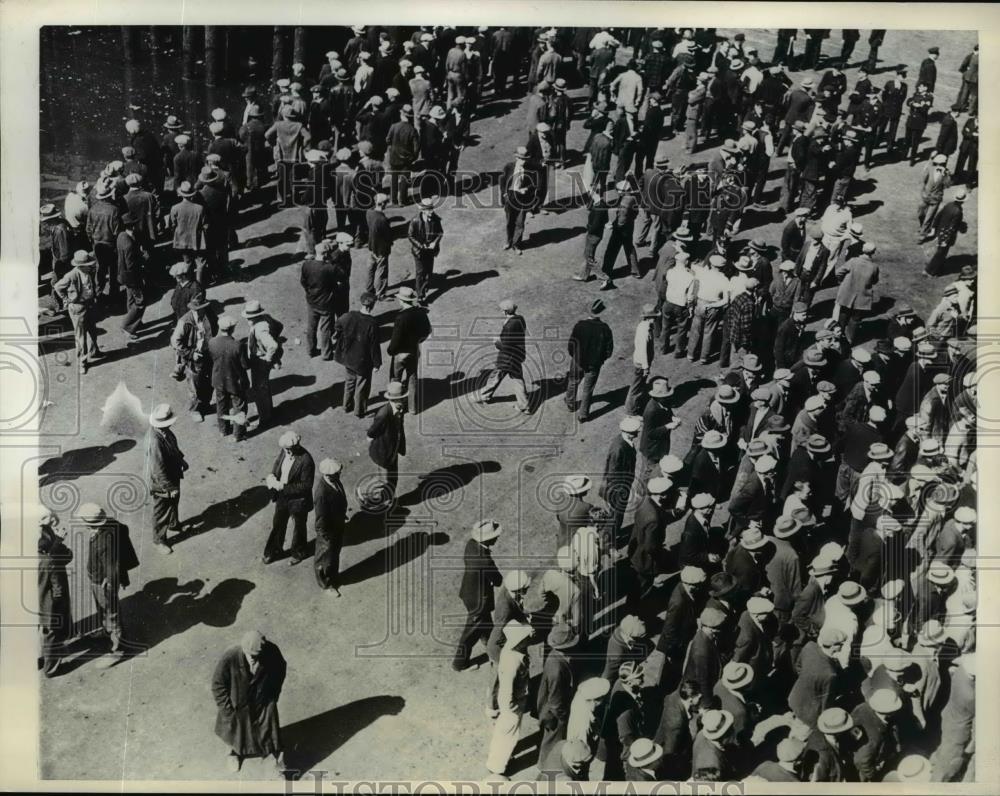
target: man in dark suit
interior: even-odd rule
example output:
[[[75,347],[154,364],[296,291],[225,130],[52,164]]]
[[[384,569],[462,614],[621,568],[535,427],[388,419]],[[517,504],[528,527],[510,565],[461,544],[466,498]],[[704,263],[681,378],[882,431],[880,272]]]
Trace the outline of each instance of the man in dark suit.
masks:
[[[657,477],[649,479],[646,490],[646,496],[636,508],[631,535],[628,545],[631,565],[638,577],[638,599],[642,600],[654,586],[657,576],[669,570],[664,544],[666,527],[672,516],[670,509],[665,503],[665,497],[673,485],[667,477]]]
[[[498,306],[504,314],[504,323],[499,336],[493,341],[498,353],[495,368],[491,371],[486,383],[475,399],[478,403],[489,403],[504,377],[508,378],[513,386],[517,407],[520,412],[530,415],[530,404],[527,394],[523,374],[523,364],[526,359],[526,350],[525,346],[526,326],[523,316],[517,313],[517,306],[511,299],[503,299]]]
[[[707,597],[705,571],[697,566],[687,565],[682,567],[680,574],[680,581],[673,590],[668,601],[664,621],[656,647],[665,657],[661,673],[660,685],[667,688],[673,683],[679,672],[687,646],[697,629],[697,619],[705,605]]]
[[[883,140],[889,152],[895,151],[897,144],[897,135],[899,123],[908,93],[908,85],[905,81],[906,73],[905,67],[899,67],[896,71],[896,76],[886,82],[882,92],[883,113],[880,119],[875,138],[877,144]]]
[[[539,725],[542,730],[542,737],[539,743],[539,765],[545,760],[557,742],[565,740],[570,708],[578,678],[571,653],[580,640],[575,630],[564,622],[553,627],[547,638],[547,651],[538,687],[536,706]]]
[[[769,529],[775,508],[774,491],[774,474],[778,462],[771,456],[766,454],[757,459],[754,465],[755,474],[743,483],[736,486],[729,500],[730,525],[729,532],[734,539],[752,522],[761,523],[765,529]]]
[[[723,468],[721,457],[722,450],[726,447],[726,441],[722,433],[715,429],[710,429],[704,435],[692,459],[690,470],[689,493],[695,495],[702,493],[710,495],[714,500],[718,500],[724,495]]]
[[[668,398],[674,393],[665,377],[653,377],[650,381],[650,393],[642,417],[642,430],[639,443],[640,467],[637,484],[641,494],[656,464],[670,452],[671,432],[680,425],[680,420],[675,417]]]
[[[205,246],[207,257],[207,266],[214,279],[218,279],[228,267],[228,260],[230,224],[230,195],[223,183],[221,173],[216,169],[206,166],[199,175],[201,201],[205,209]]]
[[[426,304],[427,292],[433,278],[434,260],[439,253],[443,231],[440,218],[434,211],[434,201],[426,197],[420,200],[418,214],[408,223],[407,236],[411,246],[411,251],[414,259],[415,279],[414,289],[420,302]]]
[[[928,55],[921,63],[918,76],[918,81],[926,85],[928,92],[933,93],[936,84],[937,74],[936,61],[939,57],[940,51],[936,45],[928,49]]]
[[[293,523],[293,532],[290,565],[298,564],[307,556],[306,543],[306,519],[313,506],[313,491],[315,468],[312,456],[301,446],[299,434],[290,430],[282,434],[278,441],[282,449],[266,481],[275,505],[271,532],[267,540],[262,560],[266,564],[270,564],[284,553],[284,542],[289,517]]]
[[[572,475],[567,478],[563,488],[567,496],[565,508],[557,513],[557,520],[559,524],[559,538],[557,547],[563,547],[569,545],[578,528],[592,525],[591,513],[594,508],[593,504],[587,502],[584,498],[591,488],[591,479],[581,475]]]
[[[715,510],[716,500],[711,494],[704,492],[694,492],[690,502],[691,512],[686,520],[678,546],[678,562],[680,566],[692,566],[701,568],[705,573],[716,572],[719,568],[720,555],[714,549],[711,528],[711,521]]]
[[[906,149],[911,167],[916,163],[919,146],[928,123],[930,110],[934,102],[934,98],[923,81],[917,85],[915,94],[906,102],[909,112],[905,127]]]
[[[688,646],[683,665],[682,680],[696,680],[704,694],[711,694],[721,674],[722,666],[722,656],[717,639],[718,634],[726,619],[726,614],[718,608],[708,605],[702,611],[698,620],[698,628]]]
[[[874,287],[879,281],[880,275],[879,266],[872,261],[877,247],[871,241],[863,243],[862,252],[859,256],[846,261],[843,265],[837,267],[835,274],[838,280],[842,280],[836,296],[836,302],[839,309],[839,321],[844,330],[848,342],[853,344],[858,326],[862,318],[872,311],[874,303]]]
[[[925,276],[938,276],[942,270],[950,249],[955,243],[959,234],[967,231],[967,225],[964,220],[963,205],[967,197],[967,191],[962,187],[954,196],[952,201],[943,205],[933,222],[933,229],[936,245],[933,255],[925,267],[924,272]]]
[[[359,298],[360,310],[351,310],[337,319],[334,332],[334,346],[335,358],[344,366],[346,373],[344,389],[343,406],[345,413],[355,410],[358,418],[366,415],[373,370],[380,369],[382,362],[378,321],[372,316],[376,300],[373,294],[366,292]]]
[[[461,671],[468,667],[472,649],[478,639],[485,640],[493,628],[492,614],[495,604],[494,589],[502,584],[502,577],[494,562],[490,551],[501,534],[502,526],[493,520],[487,519],[475,524],[466,543],[463,556],[464,566],[459,595],[467,612],[466,622],[460,635],[452,663],[453,670]]]
[[[942,116],[937,141],[935,147],[939,155],[944,155],[947,159],[958,150],[958,127],[957,120],[961,113],[960,105],[952,105],[948,114]]]
[[[319,587],[340,597],[339,584],[340,558],[348,510],[348,504],[345,489],[340,477],[342,466],[340,462],[327,458],[319,463],[319,474],[313,494],[315,534],[314,570]]]
[[[305,293],[307,316],[307,325],[306,334],[309,356],[313,357],[321,353],[324,360],[331,361],[334,357],[332,340],[335,309],[340,282],[337,269],[325,256],[327,244],[323,242],[316,246],[316,253],[308,252],[301,266],[300,281]]]
[[[530,158],[527,147],[519,146],[515,151],[515,159],[505,165],[501,176],[500,190],[507,221],[505,250],[513,249],[520,256],[525,223],[528,212],[534,210],[545,198],[537,196],[542,187],[538,169],[540,165]]]
[[[420,347],[426,338],[430,336],[432,330],[426,308],[420,307],[417,293],[411,288],[405,286],[398,289],[396,297],[402,306],[394,322],[387,352],[390,357],[390,379],[401,382],[409,396],[403,404],[412,415],[418,414],[418,373],[420,357]]]
[[[629,415],[619,422],[619,432],[612,441],[606,456],[602,483],[598,495],[607,503],[612,515],[608,531],[610,543],[617,548],[619,544],[619,534],[635,481],[637,457],[635,447],[641,426],[641,419]]]
[[[390,494],[395,497],[398,480],[398,457],[406,455],[406,441],[404,416],[407,393],[405,387],[399,381],[391,381],[385,393],[386,403],[377,411],[367,432],[369,442],[369,454],[373,462],[378,466],[380,475],[385,482]]]
[[[145,307],[143,270],[144,260],[142,250],[136,234],[137,218],[130,213],[126,213],[120,217],[122,228],[118,234],[116,242],[117,262],[117,283],[124,289],[126,301],[126,314],[122,321],[121,327],[129,343],[139,342],[139,338],[136,333],[141,326]]]
[[[150,439],[149,474],[149,489],[153,502],[154,549],[162,553],[172,553],[167,538],[168,532],[181,532],[181,525],[178,515],[180,495],[180,482],[188,465],[170,428],[178,419],[168,404],[160,404],[151,413],[149,421],[153,430]]]
[[[613,352],[613,335],[609,326],[600,319],[600,314],[607,308],[601,299],[596,299],[590,304],[590,318],[579,321],[574,325],[568,345],[569,354],[571,359],[567,375],[567,387],[564,399],[568,409],[576,412],[579,422],[586,422],[589,418],[590,404],[594,389],[602,367]],[[581,393],[578,400],[578,387]]]
[[[798,676],[788,696],[788,704],[796,718],[810,727],[815,727],[819,715],[827,708],[833,706],[843,685],[838,659],[843,646],[848,640],[844,631],[831,625],[822,628],[816,641],[808,641],[802,649],[798,664]]]
[[[242,441],[245,437],[247,420],[246,416],[248,383],[247,372],[248,364],[240,345],[232,336],[236,323],[235,319],[228,315],[222,315],[218,320],[218,334],[208,342],[208,357],[211,363],[212,385],[215,392],[215,398],[218,427],[224,437],[233,432],[236,442]]]
[[[900,753],[900,738],[894,715],[901,709],[902,704],[898,695],[890,689],[879,689],[872,692],[867,701],[857,706],[851,714],[855,726],[862,730],[861,741],[854,753],[854,761],[860,782],[877,782],[882,780],[884,774],[894,769]]]
[[[238,772],[244,758],[274,756],[274,763],[279,774],[284,778],[283,749],[277,703],[285,680],[287,665],[279,649],[258,631],[250,631],[243,636],[240,645],[228,649],[217,664],[212,679],[212,692],[218,708],[215,732],[230,748],[228,766],[230,771]]]
[[[700,684],[693,680],[686,680],[664,698],[659,723],[652,739],[663,748],[662,777],[674,781],[686,781],[691,774],[691,745],[698,726],[699,711],[698,706],[703,697]]]

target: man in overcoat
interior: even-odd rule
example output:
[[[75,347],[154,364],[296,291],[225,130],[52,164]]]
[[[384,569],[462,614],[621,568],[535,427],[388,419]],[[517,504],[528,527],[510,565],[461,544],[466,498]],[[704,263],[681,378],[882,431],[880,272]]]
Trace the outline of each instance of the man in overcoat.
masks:
[[[498,353],[496,365],[476,399],[477,403],[489,403],[504,377],[508,377],[512,383],[518,410],[525,414],[530,414],[530,405],[525,386],[522,366],[526,358],[525,342],[526,328],[524,318],[517,311],[517,304],[509,299],[503,299],[499,305],[504,314],[504,324],[499,336],[493,341]]]
[[[467,612],[467,618],[459,638],[452,664],[454,670],[461,671],[468,667],[472,649],[477,640],[486,640],[493,628],[492,614],[495,604],[494,589],[502,584],[502,577],[493,560],[491,550],[502,532],[502,526],[493,520],[485,519],[475,525],[466,543],[463,558],[464,564],[459,596]]]
[[[180,495],[180,482],[188,465],[173,433],[170,428],[178,418],[168,404],[159,404],[149,417],[151,428],[149,466],[149,488],[153,501],[154,548],[160,553],[172,553],[167,537],[168,532],[181,532],[181,526],[178,514]]]
[[[256,630],[245,633],[240,644],[227,650],[217,664],[212,680],[212,692],[218,708],[215,732],[230,748],[227,764],[230,771],[238,772],[244,758],[256,756],[265,757],[273,755],[278,775],[284,775],[283,750],[277,704],[285,680],[287,665],[278,647]]]
[[[340,477],[343,465],[338,461],[327,458],[319,462],[319,475],[313,493],[315,535],[314,567],[317,583],[326,591],[339,597],[340,554],[343,542],[348,510],[348,504],[345,489]]]
[[[385,393],[386,403],[377,411],[367,432],[369,443],[369,454],[391,494],[395,495],[398,478],[398,458],[406,455],[406,441],[404,417],[407,392],[403,384],[397,381],[391,381]]]
[[[301,446],[299,433],[289,430],[282,434],[279,440],[281,450],[266,481],[275,505],[271,530],[265,546],[262,562],[269,565],[283,554],[286,529],[289,518],[293,520],[293,532],[290,565],[298,564],[307,556],[306,543],[306,519],[313,506],[312,492],[314,483],[315,466],[312,456]]]
[[[359,299],[360,309],[347,312],[338,318],[335,327],[335,357],[345,368],[346,373],[344,389],[343,406],[345,413],[355,411],[358,418],[366,414],[373,370],[378,370],[382,363],[378,321],[372,316],[376,300],[374,295],[366,292]]]

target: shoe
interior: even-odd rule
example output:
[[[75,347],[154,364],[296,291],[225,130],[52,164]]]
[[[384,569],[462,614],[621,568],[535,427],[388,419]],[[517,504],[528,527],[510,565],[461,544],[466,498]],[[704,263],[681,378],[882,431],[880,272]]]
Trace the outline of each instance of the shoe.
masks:
[[[325,593],[329,596],[334,596],[338,598],[342,596],[340,591],[336,586],[331,586],[324,589]]]
[[[268,565],[274,562],[276,559],[273,557],[265,554],[261,560],[263,564]]]
[[[575,281],[584,282],[591,281],[589,276],[585,277],[580,275],[573,275],[571,278]]]
[[[354,411],[354,409],[353,405],[348,405],[350,406],[344,406],[342,407],[345,414],[348,414]]]
[[[161,554],[166,555],[172,554],[172,549],[168,544],[156,542],[153,546],[156,551]]]
[[[310,349],[308,353],[309,358],[314,358],[320,354],[318,353],[320,353],[318,349]]]
[[[613,282],[609,280],[604,280],[599,289],[602,291],[612,290],[617,289]]]
[[[129,333],[126,337],[126,345],[136,344],[136,343],[140,342],[140,338],[133,333]]]
[[[231,752],[227,757],[226,765],[228,770],[233,773],[237,773],[241,767],[241,757],[233,752]]]
[[[184,381],[185,377],[183,373],[177,371],[173,371],[170,376],[176,381],[180,382]]]
[[[635,247],[645,247],[649,245],[649,241],[647,240],[639,240],[641,241],[636,241],[634,244]]]
[[[197,423],[203,422],[204,418],[201,412],[195,411],[191,411],[189,414],[193,422],[199,422]]]
[[[87,365],[85,362],[81,362],[79,366],[78,372],[81,374],[86,374],[87,372]]]
[[[495,719],[499,716],[500,712],[498,709],[489,708],[485,708],[484,712],[487,717],[491,719]]]
[[[301,557],[294,555],[289,559],[289,566],[296,566],[304,560],[304,557]]]
[[[335,357],[331,354],[332,355],[324,355],[321,357],[323,361],[333,361]]]
[[[512,248],[512,245],[509,241],[503,248],[504,251],[509,250]]]

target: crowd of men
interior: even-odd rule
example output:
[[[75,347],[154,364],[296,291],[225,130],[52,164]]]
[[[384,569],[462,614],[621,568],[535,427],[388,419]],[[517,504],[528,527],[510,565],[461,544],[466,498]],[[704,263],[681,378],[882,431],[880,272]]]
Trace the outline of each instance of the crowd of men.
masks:
[[[228,263],[242,212],[255,205],[301,208],[301,264],[310,356],[338,362],[346,371],[342,409],[365,418],[382,355],[375,305],[395,299],[388,384],[366,434],[378,476],[357,489],[358,510],[374,517],[392,514],[408,415],[420,411],[419,350],[432,331],[429,308],[445,229],[435,207],[456,185],[458,159],[480,107],[527,86],[526,129],[499,178],[509,250],[521,254],[526,222],[558,202],[556,175],[573,162],[565,135],[576,118],[591,132],[582,153],[586,236],[582,269],[570,278],[612,290],[621,249],[634,279],[652,270],[652,285],[627,336],[635,366],[618,432],[608,448],[597,498],[587,475],[566,478],[552,570],[499,572],[490,552],[504,531],[492,518],[475,522],[467,544],[459,597],[469,613],[451,666],[468,670],[476,641],[484,640],[492,674],[486,712],[495,720],[486,766],[489,777],[505,778],[526,716],[538,718],[538,776],[559,779],[837,781],[950,781],[973,776],[976,582],[976,268],[963,266],[926,320],[897,300],[885,325],[870,322],[881,311],[879,251],[854,216],[854,174],[900,159],[923,161],[914,235],[935,244],[923,274],[940,277],[964,224],[962,207],[977,180],[978,47],[961,61],[962,84],[931,149],[920,150],[934,101],[938,47],[930,47],[911,96],[903,66],[879,87],[872,80],[885,31],[874,31],[853,91],[845,72],[860,31],[842,31],[843,48],[819,79],[792,80],[788,71],[818,68],[827,31],[807,29],[801,63],[792,54],[798,31],[781,30],[769,65],[741,34],[726,38],[704,30],[382,28],[358,25],[312,81],[298,63],[267,98],[250,86],[241,112],[214,111],[203,153],[181,120],[168,116],[162,137],[137,119],[127,121],[128,142],[92,186],[82,181],[63,203],[42,206],[42,273],[72,325],[80,373],[102,362],[96,321],[121,313],[122,345],[159,338],[142,326],[150,284],[170,273],[174,378],[187,384],[189,418],[200,423],[213,405],[220,434],[242,441],[281,421],[271,399],[270,374],[282,366],[284,324],[253,298],[235,315],[217,312],[208,292],[223,279],[244,277]],[[314,514],[317,584],[339,596],[339,560],[350,504],[334,458],[315,463],[296,432],[287,428],[266,484],[275,508],[262,562],[307,559],[307,519]],[[286,665],[275,644],[252,632],[219,663],[212,686],[233,771],[249,756],[272,754],[283,768],[277,705]],[[125,525],[88,503],[76,512],[91,531],[87,571],[112,664],[130,655],[117,600],[137,562]],[[72,620],[65,570],[71,558],[58,517],[45,511],[39,544],[45,675],[57,674]],[[149,417],[154,549],[171,554],[186,460],[171,429],[178,415],[164,403]],[[595,387],[621,333],[603,322],[604,296],[589,296],[589,314],[572,328],[564,405],[586,424]],[[671,446],[679,408],[662,354],[724,371],[685,452]],[[508,298],[495,366],[474,398],[487,403],[507,377],[522,413],[538,408],[524,380],[526,321]],[[766,204],[769,169],[788,152],[778,205],[788,216],[779,241],[738,241],[745,212]],[[388,294],[393,236],[385,210],[417,205],[406,229],[414,279]],[[687,153],[713,148],[707,167],[671,167],[668,140],[682,135]],[[367,289],[351,300],[352,256],[369,249]],[[832,313],[821,318],[813,298],[835,287]],[[534,689],[528,665],[541,649],[542,680]]]

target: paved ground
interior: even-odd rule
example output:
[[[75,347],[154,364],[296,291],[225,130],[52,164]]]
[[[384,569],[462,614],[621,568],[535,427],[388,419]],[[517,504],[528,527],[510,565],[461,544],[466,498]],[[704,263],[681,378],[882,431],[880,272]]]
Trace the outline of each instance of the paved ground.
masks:
[[[259,561],[271,516],[262,484],[277,452],[280,429],[267,430],[241,445],[219,437],[212,418],[197,426],[184,416],[174,429],[191,466],[183,486],[182,519],[198,518],[193,533],[166,558],[151,547],[150,506],[137,497],[147,445],[100,426],[102,405],[120,381],[139,399],[145,411],[161,400],[183,409],[185,388],[169,378],[173,355],[161,337],[119,353],[118,318],[104,320],[101,342],[111,359],[78,381],[61,342],[46,355],[46,366],[65,377],[55,389],[46,419],[47,434],[78,433],[42,466],[43,495],[58,507],[94,499],[115,508],[132,530],[142,564],[122,603],[126,627],[149,651],[109,671],[85,660],[42,687],[42,773],[50,778],[226,779],[223,744],[213,735],[214,712],[208,681],[220,652],[256,626],[280,646],[290,665],[280,710],[292,759],[340,778],[481,778],[491,725],[481,711],[489,675],[483,670],[454,675],[447,662],[461,617],[456,596],[465,534],[474,520],[492,515],[507,528],[496,550],[501,568],[546,569],[554,552],[553,485],[567,472],[599,473],[607,444],[615,433],[631,367],[631,337],[638,307],[651,296],[651,282],[621,279],[605,316],[616,333],[616,353],[599,380],[593,421],[580,429],[557,397],[566,337],[596,292],[596,283],[581,285],[568,279],[582,259],[584,213],[576,209],[530,219],[524,257],[504,252],[503,211],[468,207],[443,208],[446,239],[437,267],[450,275],[430,307],[435,330],[424,357],[425,413],[408,420],[409,451],[401,484],[408,513],[403,527],[386,531],[355,523],[343,553],[346,586],[339,600],[318,591],[309,562],[293,568],[282,562],[266,568]],[[350,490],[369,471],[363,422],[329,407],[339,396],[344,375],[338,365],[308,359],[304,342],[305,321],[295,250],[296,213],[287,210],[241,228],[246,246],[233,253],[246,279],[211,289],[211,296],[237,314],[246,300],[257,297],[287,328],[285,366],[273,379],[281,421],[296,428],[315,459],[333,455],[346,463],[345,482]],[[903,164],[879,165],[858,183],[865,235],[880,246],[882,311],[904,298],[925,315],[937,300],[944,280],[925,281],[919,274],[928,252],[915,243],[918,168]],[[518,301],[534,340],[529,370],[550,397],[529,419],[516,414],[511,396],[485,409],[468,404],[468,392],[491,359],[502,297]],[[927,45],[941,46],[937,108],[948,107],[959,89],[958,64],[975,40],[969,33],[889,33],[876,83],[884,81],[898,62],[911,65],[911,87]],[[495,174],[524,137],[524,107],[504,103],[472,126],[477,143],[463,154],[462,168]],[[669,358],[656,364],[678,387],[684,424],[674,436],[674,452],[686,451],[693,420],[708,400],[717,371]],[[772,211],[749,212],[741,238],[761,236],[776,245],[782,218]],[[954,264],[976,261],[976,193],[966,205],[970,230],[953,250]],[[393,284],[410,270],[406,244],[398,242],[390,264]],[[519,777],[531,777],[535,753],[527,743],[518,748]],[[355,253],[354,294],[362,290],[367,251]],[[748,33],[766,58],[773,50],[773,33]],[[163,298],[145,316],[162,330],[168,311]],[[250,760],[240,776],[247,780],[269,776],[268,768]],[[674,162],[686,161],[679,139],[670,143]],[[80,618],[92,609],[82,594],[73,608]],[[829,312],[832,290],[817,298],[820,313]],[[776,200],[781,171],[773,172],[768,197]],[[579,147],[584,138],[577,124],[569,143]],[[391,213],[398,224],[411,217],[408,209]],[[379,306],[387,327],[395,310]],[[878,327],[877,319],[861,332],[868,339]],[[378,390],[386,385],[385,369],[375,377]]]

